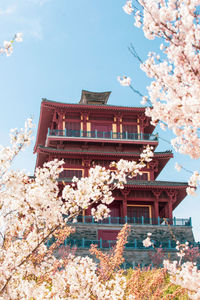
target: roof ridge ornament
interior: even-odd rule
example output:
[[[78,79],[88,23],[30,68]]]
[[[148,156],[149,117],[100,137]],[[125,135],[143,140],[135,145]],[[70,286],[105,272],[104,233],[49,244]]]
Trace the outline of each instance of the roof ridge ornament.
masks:
[[[103,92],[94,92],[83,90],[82,91],[81,98],[79,103],[82,104],[87,104],[98,105],[98,104],[102,105],[106,105],[108,100],[111,93],[111,91]]]

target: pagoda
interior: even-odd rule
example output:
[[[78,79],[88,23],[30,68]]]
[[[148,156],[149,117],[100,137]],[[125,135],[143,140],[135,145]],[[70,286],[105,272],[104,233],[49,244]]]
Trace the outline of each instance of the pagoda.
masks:
[[[126,249],[128,261],[140,263],[137,259],[137,251],[144,253],[141,240],[145,238],[147,232],[151,232],[156,243],[158,239],[167,250],[174,252],[175,242],[170,234],[171,230],[178,240],[194,242],[190,218],[186,219],[178,219],[173,217],[173,210],[179,205],[186,195],[187,183],[155,180],[167,163],[173,156],[172,151],[159,152],[155,151],[158,144],[158,136],[153,133],[155,127],[150,122],[150,118],[146,116],[144,107],[131,107],[111,105],[106,104],[111,92],[91,92],[83,90],[79,104],[63,103],[42,99],[36,143],[33,151],[37,154],[36,167],[42,167],[45,162],[50,161],[56,158],[64,161],[64,171],[60,174],[59,183],[60,191],[63,187],[63,183],[70,183],[75,175],[79,178],[88,176],[88,172],[91,167],[98,165],[108,168],[111,162],[122,159],[131,160],[138,160],[145,146],[149,145],[153,147],[154,157],[142,170],[141,174],[128,180],[123,190],[114,190],[113,195],[115,199],[110,205],[110,217],[102,221],[95,222],[91,215],[91,206],[78,217],[76,232],[71,240],[66,240],[66,244],[77,245],[81,253],[85,255],[90,244],[95,243],[101,248],[106,249],[111,247],[115,242],[118,233],[125,222],[131,225],[131,232]],[[147,261],[144,254],[143,264]]]

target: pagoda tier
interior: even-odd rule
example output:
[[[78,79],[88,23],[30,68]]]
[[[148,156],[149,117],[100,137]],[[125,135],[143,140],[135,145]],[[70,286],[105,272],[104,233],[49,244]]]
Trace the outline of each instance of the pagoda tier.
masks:
[[[89,150],[84,147],[81,150],[80,148],[74,149],[67,148],[63,149],[56,149],[48,147],[39,146],[37,150],[37,157],[36,166],[42,166],[44,162],[52,160],[56,158],[65,160],[64,169],[68,169],[81,170],[81,176],[87,176],[89,168],[95,165],[100,165],[106,167],[108,167],[111,162],[120,160],[122,158],[128,160],[138,160],[140,156],[140,152],[123,152],[115,150],[105,151],[103,146],[101,150]],[[154,157],[151,162],[147,164],[147,168],[143,169],[145,176],[143,176],[143,179],[155,180],[169,160],[173,155],[171,151],[167,151],[163,152],[154,152]]]
[[[145,116],[145,108],[135,107],[127,107],[93,104],[68,104],[51,101],[43,99],[41,106],[40,117],[36,142],[33,152],[37,152],[38,145],[55,147],[56,144],[66,145],[74,143],[79,147],[84,144],[87,146],[93,146],[94,143],[101,145],[116,147],[116,145],[123,147],[124,149],[137,149],[140,145],[150,144],[156,147],[158,144],[157,136],[152,134],[154,127],[150,123],[150,118]]]

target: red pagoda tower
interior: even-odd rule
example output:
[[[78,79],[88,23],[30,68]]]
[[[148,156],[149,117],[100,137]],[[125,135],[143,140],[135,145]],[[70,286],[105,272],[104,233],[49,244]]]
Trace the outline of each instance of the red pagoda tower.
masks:
[[[145,145],[151,145],[155,150],[158,145],[158,137],[153,134],[154,127],[150,122],[150,118],[146,116],[144,107],[129,107],[106,105],[111,92],[96,93],[83,90],[79,104],[62,103],[43,99],[41,105],[40,118],[34,151],[37,155],[36,167],[42,166],[44,162],[50,161],[56,158],[65,160],[64,170],[60,175],[59,186],[63,187],[63,182],[68,183],[72,180],[73,176],[80,177],[88,176],[88,171],[90,167],[97,165],[108,167],[112,161],[117,161],[122,158],[128,160],[137,160]],[[179,240],[194,242],[191,226],[191,219],[179,219],[173,218],[173,211],[186,196],[187,183],[164,181],[157,181],[156,179],[166,164],[173,155],[171,151],[159,152],[154,151],[153,160],[142,170],[142,174],[128,181],[123,190],[115,190],[113,194],[115,201],[110,205],[111,213],[109,218],[100,222],[96,223],[91,216],[91,207],[78,218],[77,231],[73,238],[74,244],[78,245],[84,254],[84,250],[94,241],[102,248],[109,248],[113,243],[122,225],[127,222],[132,225],[132,229],[129,241],[130,245],[129,249],[137,251],[142,249],[141,240],[145,237],[147,232],[153,232],[153,238],[167,243],[166,249],[172,251],[173,247],[167,223],[168,223]],[[133,255],[129,261],[140,262]],[[147,262],[144,257],[143,262]]]

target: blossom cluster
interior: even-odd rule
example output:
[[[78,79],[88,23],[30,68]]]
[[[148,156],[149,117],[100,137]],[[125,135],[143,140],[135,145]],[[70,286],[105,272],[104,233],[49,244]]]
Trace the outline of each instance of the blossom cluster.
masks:
[[[191,177],[190,178],[188,184],[189,182],[189,187],[187,189],[187,193],[190,195],[195,195],[195,191],[197,187],[200,183],[200,175],[198,171],[194,171]]]
[[[180,268],[177,264],[177,261],[171,262],[167,261],[169,260],[164,260],[164,266],[168,271],[171,276],[170,277],[171,282],[184,288],[189,290],[189,298],[191,299],[198,300],[200,297],[200,272],[197,268],[197,267],[194,263],[190,262],[183,263]]]
[[[32,122],[32,119],[28,119],[25,123],[25,128],[23,129],[17,130],[17,128],[13,129],[11,129],[10,134],[10,139],[11,145],[10,147],[6,147],[0,146],[0,182],[1,184],[1,179],[2,177],[10,167],[13,160],[20,151],[25,149],[26,147],[30,145],[32,138],[32,130],[34,126]]]
[[[120,77],[119,75],[117,78],[121,85],[124,86],[130,86],[131,82],[131,78],[126,76]]]
[[[14,37],[11,41],[4,41],[3,46],[4,47],[0,47],[0,54],[7,54],[5,55],[10,56],[13,52],[13,43],[16,42],[21,42],[23,41],[22,36],[23,36],[22,33],[16,33]]]
[[[177,137],[172,142],[173,146],[182,153],[189,154],[192,158],[196,158],[200,157],[200,138],[198,130],[200,126],[199,110],[200,102],[199,95],[200,89],[199,70],[200,52],[199,54],[200,30],[198,5],[200,4],[199,0],[184,0],[180,1],[170,0],[166,1],[144,0],[138,0],[141,8],[133,10],[133,1],[127,1],[123,8],[126,13],[130,14],[134,12],[136,27],[140,23],[146,38],[151,40],[157,37],[161,38],[162,42],[160,48],[163,53],[162,57],[155,53],[149,53],[149,58],[141,65],[141,69],[153,80],[148,88],[149,94],[149,98],[152,104],[153,108],[148,108],[146,112],[148,116],[151,116],[153,124],[157,124],[159,120],[165,123],[174,132]]]
[[[143,246],[147,248],[148,247],[153,246],[153,242],[151,240],[151,235],[153,234],[149,233],[147,234],[147,238],[143,240]]]

